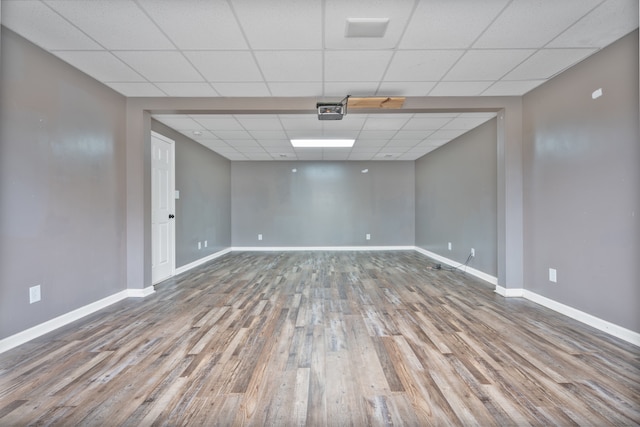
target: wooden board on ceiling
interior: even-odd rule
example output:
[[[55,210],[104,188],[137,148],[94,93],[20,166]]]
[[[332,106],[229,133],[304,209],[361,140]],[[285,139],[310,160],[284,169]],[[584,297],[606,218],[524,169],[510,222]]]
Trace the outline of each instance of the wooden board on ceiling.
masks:
[[[349,109],[397,109],[402,108],[405,98],[403,97],[350,97],[348,100],[347,105]]]

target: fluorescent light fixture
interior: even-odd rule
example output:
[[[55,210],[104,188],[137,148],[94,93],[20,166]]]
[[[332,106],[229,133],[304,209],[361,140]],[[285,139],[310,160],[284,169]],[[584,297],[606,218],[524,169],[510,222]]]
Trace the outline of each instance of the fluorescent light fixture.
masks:
[[[355,142],[355,139],[292,139],[291,142],[292,146],[296,148],[352,148]]]

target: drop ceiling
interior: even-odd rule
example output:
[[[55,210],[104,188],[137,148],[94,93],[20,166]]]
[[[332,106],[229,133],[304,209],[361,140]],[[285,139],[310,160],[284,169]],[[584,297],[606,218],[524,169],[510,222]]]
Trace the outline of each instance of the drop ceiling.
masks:
[[[630,0],[268,0],[1,0],[3,25],[127,97],[314,97],[319,101],[338,100],[345,96],[520,96],[637,28],[638,24],[638,0]],[[317,123],[315,117],[298,117],[294,115],[234,116],[163,115],[155,117],[233,160],[294,158],[411,159],[470,127],[469,123],[480,123],[491,117],[453,113],[449,116],[417,114],[397,116],[352,113],[339,123]],[[287,138],[309,132],[338,137],[357,135],[356,145],[349,153],[328,151],[300,153],[292,149]],[[351,18],[388,18],[383,37],[346,37],[347,20]],[[210,126],[225,124],[229,129]]]

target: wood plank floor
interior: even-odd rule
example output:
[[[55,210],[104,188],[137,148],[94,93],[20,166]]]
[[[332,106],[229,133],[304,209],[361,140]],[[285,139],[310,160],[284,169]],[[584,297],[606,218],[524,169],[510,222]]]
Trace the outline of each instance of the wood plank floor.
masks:
[[[390,252],[336,252],[232,253],[159,285],[151,297],[123,301],[61,329],[0,355],[0,426],[27,425],[106,425],[110,426],[183,425],[203,426],[250,425],[292,426],[445,425],[524,425],[595,426],[640,424],[640,349],[527,301],[517,298],[505,299],[493,293],[493,287],[460,273],[427,269],[432,262],[414,251]]]

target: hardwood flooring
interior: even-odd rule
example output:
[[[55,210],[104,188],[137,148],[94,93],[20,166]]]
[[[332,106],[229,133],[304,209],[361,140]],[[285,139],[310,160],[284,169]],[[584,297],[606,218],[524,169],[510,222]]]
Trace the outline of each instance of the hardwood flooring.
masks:
[[[118,426],[179,425],[210,426],[244,425],[299,426],[438,425],[523,426],[527,425],[594,426],[640,424],[640,349],[523,299],[498,297],[491,286],[458,272],[427,269],[431,261],[414,251],[390,252],[342,252],[232,253],[157,286],[157,293],[146,298],[125,300],[61,329],[0,355],[0,426],[27,425],[99,425]]]

